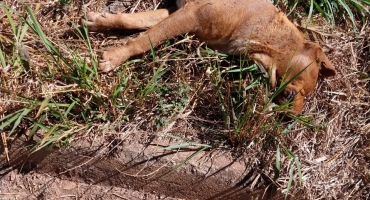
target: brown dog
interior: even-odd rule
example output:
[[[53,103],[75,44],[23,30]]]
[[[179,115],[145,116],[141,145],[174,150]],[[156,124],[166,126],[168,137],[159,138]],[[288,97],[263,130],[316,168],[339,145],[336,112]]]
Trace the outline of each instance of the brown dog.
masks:
[[[284,103],[287,99],[294,98],[292,109],[293,114],[301,114],[303,107],[304,97],[314,89],[318,79],[319,73],[325,77],[335,76],[336,71],[318,44],[306,41],[303,34],[268,0],[176,0],[178,10],[170,15],[170,9],[161,9],[147,12],[130,14],[104,14],[93,12],[87,13],[87,19],[82,21],[92,30],[119,29],[131,29],[148,30],[136,38],[130,40],[123,46],[117,47],[104,52],[99,63],[99,69],[106,72],[114,69],[132,56],[143,53],[151,49],[151,45],[156,46],[162,43],[167,39],[189,32],[195,34],[201,41],[205,41],[209,46],[224,53],[232,55],[243,55],[247,53],[248,58],[263,66],[269,73],[273,88],[278,82],[293,80],[275,100],[279,103]]]

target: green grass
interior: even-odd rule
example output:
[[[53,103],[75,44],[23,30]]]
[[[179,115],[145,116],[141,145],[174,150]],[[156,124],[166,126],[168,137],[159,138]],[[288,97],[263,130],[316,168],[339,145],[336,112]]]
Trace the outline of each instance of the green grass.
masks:
[[[298,12],[299,14],[307,16],[307,20],[306,27],[311,20],[314,13],[315,14],[320,14],[333,26],[338,24],[338,21],[347,20],[347,19],[351,21],[354,32],[358,32],[358,21],[365,23],[366,19],[370,14],[369,8],[370,4],[370,0],[309,0],[305,1],[291,0],[274,0],[274,3],[278,5],[282,5],[283,7],[287,7],[289,14],[296,14],[300,7],[304,12]]]
[[[51,81],[56,81],[60,77],[65,77],[65,81],[78,85],[80,90],[87,90],[95,96],[99,96],[96,89],[94,82],[97,76],[94,66],[87,65],[85,59],[80,57],[78,51],[70,48],[68,52],[72,59],[65,57],[63,53],[47,37],[44,33],[33,12],[29,7],[26,7],[25,13],[19,13],[9,8],[5,4],[0,4],[6,14],[13,34],[13,38],[6,38],[11,45],[11,50],[9,54],[0,51],[2,67],[9,66],[9,73],[16,73],[20,80],[25,74],[35,73],[36,77],[42,82]],[[86,114],[92,105],[85,103],[75,95],[67,91],[62,90],[55,92],[63,95],[57,95],[47,92],[43,95],[31,96],[26,96],[16,91],[12,91],[1,87],[2,92],[3,92],[15,97],[14,100],[8,101],[13,103],[15,108],[0,120],[2,123],[0,130],[7,131],[9,138],[12,138],[18,131],[19,125],[30,124],[28,138],[30,141],[36,133],[41,132],[45,133],[41,140],[35,148],[36,150],[49,145],[61,146],[68,145],[70,137],[75,133],[79,132],[87,127],[91,121]],[[43,44],[46,49],[41,49],[39,53],[43,56],[49,70],[44,72],[35,71],[29,67],[29,58],[25,59],[23,55],[16,47],[21,46],[26,51],[23,42],[26,33],[30,33],[29,30],[33,32]],[[88,47],[88,38],[79,31],[81,38],[85,36],[84,40]],[[16,17],[20,23],[15,23]],[[74,110],[81,110],[80,114]],[[4,46],[0,49],[6,49]]]
[[[29,56],[27,51],[22,43],[23,38],[24,39],[25,35],[28,30],[28,25],[25,23],[21,23],[17,25],[16,25],[11,13],[10,14],[9,9],[5,4],[1,4],[2,11],[3,9],[4,11],[7,19],[10,25],[11,31],[13,35],[13,38],[10,38],[2,36],[1,39],[5,41],[10,43],[12,46],[11,52],[9,55],[5,55],[1,49],[0,52],[0,59],[1,63],[4,68],[8,65],[5,61],[6,59],[9,65],[10,64],[17,67],[17,70],[20,74],[29,64]]]

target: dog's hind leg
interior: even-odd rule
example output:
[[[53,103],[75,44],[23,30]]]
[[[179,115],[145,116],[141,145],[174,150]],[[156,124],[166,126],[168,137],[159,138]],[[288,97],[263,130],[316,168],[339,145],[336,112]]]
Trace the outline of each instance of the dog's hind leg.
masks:
[[[103,52],[102,58],[99,62],[99,69],[106,72],[112,70],[116,67],[124,62],[132,56],[140,54],[150,50],[151,46],[155,47],[168,39],[189,32],[195,32],[198,26],[198,21],[195,15],[194,9],[180,9],[145,32],[136,38],[128,40],[128,41],[124,46],[116,47],[107,51]]]
[[[93,12],[87,12],[86,19],[82,19],[82,24],[87,25],[88,29],[94,31],[112,29],[140,30],[146,30],[152,27],[161,21],[169,16],[169,14],[175,9],[169,8],[171,9],[161,9],[150,11],[137,13],[125,14],[127,13],[116,14]]]

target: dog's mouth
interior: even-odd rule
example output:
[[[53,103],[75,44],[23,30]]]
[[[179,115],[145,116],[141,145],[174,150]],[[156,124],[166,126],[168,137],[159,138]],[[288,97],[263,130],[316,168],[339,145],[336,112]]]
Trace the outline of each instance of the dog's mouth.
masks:
[[[287,108],[286,112],[287,111],[292,114],[295,115],[300,115],[302,112],[304,104],[304,95],[302,95],[301,91],[298,91],[298,92],[291,88],[287,88],[279,94],[274,100],[274,102],[278,104],[284,106],[281,108]]]
[[[284,103],[289,103],[293,102],[294,99],[296,95],[296,92],[292,91],[287,92],[289,93],[284,97]]]
[[[281,105],[285,104],[289,104],[293,102],[297,94],[295,91],[291,90],[285,90],[275,98],[275,102]]]

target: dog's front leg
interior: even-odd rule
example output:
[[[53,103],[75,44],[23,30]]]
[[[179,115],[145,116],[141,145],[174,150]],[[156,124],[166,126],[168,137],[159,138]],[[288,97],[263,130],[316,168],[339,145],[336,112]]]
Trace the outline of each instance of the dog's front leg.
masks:
[[[162,43],[167,39],[189,32],[194,32],[198,26],[196,18],[194,13],[191,9],[185,10],[186,9],[181,9],[171,15],[136,38],[128,40],[128,42],[123,46],[117,47],[103,52],[102,58],[99,62],[99,70],[106,72],[112,70],[124,62],[132,56],[140,54],[150,50],[152,44],[153,48],[154,47]]]

